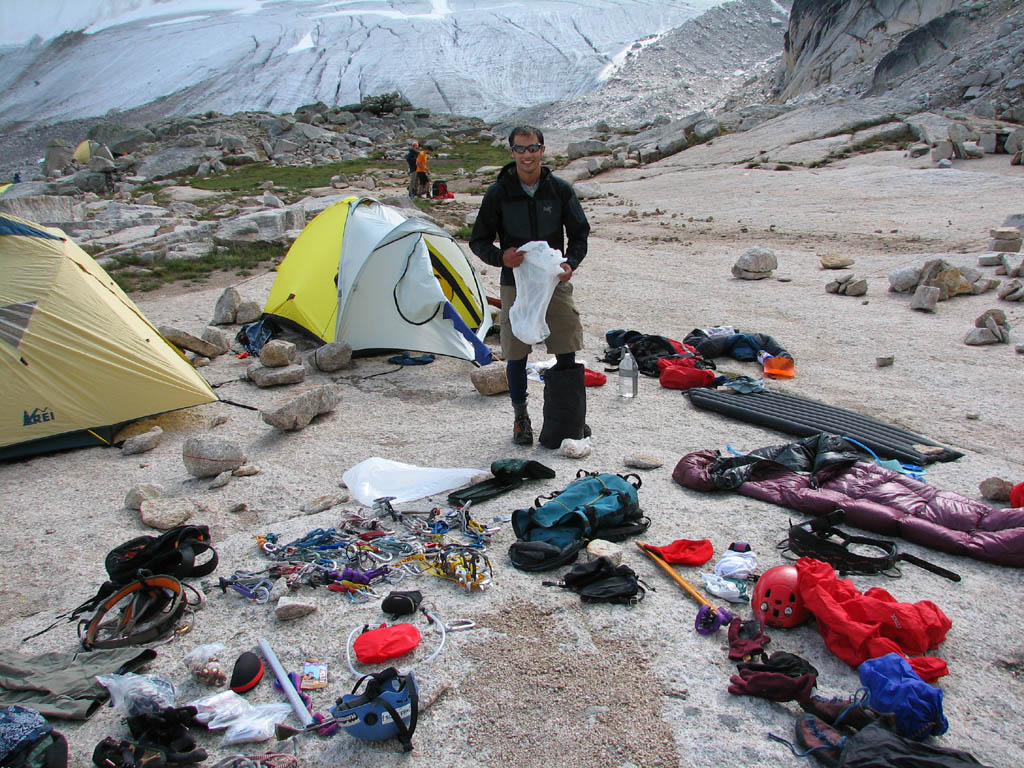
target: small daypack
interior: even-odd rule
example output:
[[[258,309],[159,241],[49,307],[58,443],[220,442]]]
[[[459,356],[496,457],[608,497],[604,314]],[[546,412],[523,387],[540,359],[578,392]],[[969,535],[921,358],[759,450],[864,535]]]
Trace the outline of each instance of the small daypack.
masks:
[[[557,586],[571,590],[579,594],[582,602],[608,602],[621,604],[634,605],[644,598],[646,591],[633,570],[625,564],[616,566],[609,557],[602,556],[590,561],[577,564],[565,574],[560,582],[543,582],[543,586]]]
[[[212,546],[208,527],[204,525],[182,525],[169,530],[158,536],[144,535],[123,543],[109,552],[105,560],[105,566],[111,583],[117,586],[125,585],[147,574],[167,574],[179,579],[202,577],[211,574],[218,564],[218,556]],[[196,561],[205,557],[201,563]]]
[[[638,475],[632,474],[590,473],[579,469],[576,479],[562,491],[549,497],[538,497],[532,507],[513,511],[512,524],[518,540],[510,546],[509,555],[513,565],[520,570],[531,571],[547,570],[574,561],[580,549],[593,539],[619,541],[646,531],[651,523],[639,506],[637,491],[642,483]],[[548,499],[543,505],[542,498]]]

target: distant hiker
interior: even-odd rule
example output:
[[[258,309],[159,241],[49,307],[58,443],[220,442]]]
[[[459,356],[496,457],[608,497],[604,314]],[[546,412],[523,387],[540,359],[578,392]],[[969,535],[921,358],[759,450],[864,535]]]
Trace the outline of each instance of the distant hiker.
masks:
[[[575,362],[575,352],[584,346],[581,320],[573,300],[573,287],[570,280],[586,254],[590,226],[572,185],[552,174],[551,169],[540,164],[545,151],[543,133],[533,126],[518,126],[508,135],[512,162],[505,165],[485,194],[470,239],[470,249],[487,264],[500,267],[501,329],[500,339],[514,415],[513,441],[520,446],[533,444],[533,430],[527,410],[527,360],[532,348],[512,334],[508,313],[517,298],[514,270],[524,262],[523,244],[533,241],[544,241],[563,254],[562,272],[544,318],[551,332],[544,342],[549,353],[556,355],[556,364],[545,373],[544,408],[545,423],[539,442],[548,447],[558,448],[562,437],[579,439],[589,434],[585,419],[584,367]],[[493,244],[497,235],[500,247]]]
[[[420,150],[418,141],[413,141],[410,148],[405,156],[407,162],[409,175],[408,196],[413,199],[416,195],[418,189],[417,160]]]
[[[20,172],[16,172],[13,176],[12,181],[12,183],[20,183],[21,179]]]
[[[416,171],[418,186],[417,191],[417,195],[423,197],[429,197],[428,155],[430,149],[425,147],[417,154],[416,163]]]

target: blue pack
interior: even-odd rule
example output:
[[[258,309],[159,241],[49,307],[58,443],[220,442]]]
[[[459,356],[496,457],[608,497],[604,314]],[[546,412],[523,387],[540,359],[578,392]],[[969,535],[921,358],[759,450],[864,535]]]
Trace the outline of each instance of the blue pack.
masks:
[[[580,549],[593,539],[619,541],[646,531],[651,523],[639,506],[638,491],[642,484],[639,476],[632,474],[591,473],[579,469],[576,479],[560,492],[547,497],[538,497],[531,508],[515,510],[512,515],[512,524],[518,540],[510,547],[509,554],[513,565],[520,570],[531,571],[547,570],[574,561]]]

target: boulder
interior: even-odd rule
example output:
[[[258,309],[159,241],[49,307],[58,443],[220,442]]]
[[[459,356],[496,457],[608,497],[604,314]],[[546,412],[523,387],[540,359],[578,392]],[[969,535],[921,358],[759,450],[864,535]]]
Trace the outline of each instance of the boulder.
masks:
[[[478,393],[485,395],[493,395],[508,392],[509,388],[505,368],[502,364],[495,363],[473,369],[470,375],[471,380]]]
[[[141,484],[132,487],[126,494],[124,501],[124,505],[126,508],[138,511],[141,507],[142,502],[146,500],[159,498],[164,495],[165,490],[160,484]]]
[[[216,357],[219,353],[214,345],[185,331],[166,325],[158,326],[158,332],[166,339],[180,348],[208,358]]]
[[[177,498],[159,497],[143,500],[140,505],[140,515],[142,523],[149,527],[161,530],[170,530],[187,522],[195,513],[197,508],[194,502],[187,498]]]
[[[238,308],[241,303],[241,297],[238,291],[233,287],[228,287],[217,300],[214,310],[213,318],[210,323],[213,325],[228,325],[235,322],[235,316]]]
[[[302,430],[318,415],[332,411],[341,400],[341,391],[331,385],[323,385],[302,393],[275,410],[271,411],[261,411],[260,415],[264,422],[279,429],[290,431]]]
[[[164,433],[163,429],[159,426],[155,426],[147,432],[129,438],[124,441],[122,445],[121,452],[123,456],[139,454],[150,451],[158,446]]]
[[[299,353],[294,343],[280,339],[272,339],[265,344],[261,350],[259,356],[260,363],[269,368],[278,368],[297,364],[299,360]]]
[[[183,461],[189,474],[197,478],[214,477],[222,472],[234,470],[242,465],[246,458],[243,449],[235,443],[218,437],[204,435],[187,439],[182,448]]]
[[[352,347],[346,342],[329,342],[312,351],[307,359],[315,371],[330,372],[339,370],[350,365],[352,358]]]
[[[764,279],[771,276],[773,270],[779,266],[776,255],[769,249],[758,246],[753,246],[742,255],[732,267],[732,274],[739,279],[753,280]]]
[[[258,362],[247,369],[247,378],[260,388],[266,388],[303,382],[306,374],[304,365],[290,365],[282,367],[272,368],[265,367]]]

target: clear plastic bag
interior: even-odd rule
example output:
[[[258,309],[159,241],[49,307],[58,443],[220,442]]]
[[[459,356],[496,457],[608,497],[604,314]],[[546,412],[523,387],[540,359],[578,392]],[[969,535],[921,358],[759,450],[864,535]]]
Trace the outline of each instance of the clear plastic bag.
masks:
[[[130,673],[119,675],[97,675],[96,679],[111,693],[110,706],[123,710],[126,717],[131,717],[142,714],[157,713],[175,705],[175,689],[172,683],[154,675],[142,675]]]
[[[195,719],[212,730],[226,727],[233,721],[250,711],[253,707],[242,696],[232,690],[227,690],[198,699],[192,702],[192,706],[196,706],[197,712]]]
[[[197,646],[184,657],[183,661],[187,669],[200,682],[208,686],[219,687],[227,683],[228,676],[221,658],[227,646],[221,642],[216,642]]]
[[[364,506],[372,506],[375,499],[387,496],[393,497],[392,504],[399,504],[457,488],[491,477],[490,471],[470,468],[439,468],[421,467],[373,456],[352,467],[343,474],[343,481],[355,498]]]
[[[517,268],[512,270],[516,285],[516,298],[508,313],[511,329],[516,338],[527,344],[536,344],[547,338],[550,332],[545,319],[550,301],[563,270],[562,265],[564,260],[560,251],[551,248],[545,241],[531,241],[520,248],[525,254],[523,263]]]
[[[284,721],[292,711],[291,705],[285,702],[252,706],[249,711],[228,724],[227,729],[220,743],[221,747],[250,742],[258,742],[268,740],[274,736],[276,725]]]

